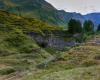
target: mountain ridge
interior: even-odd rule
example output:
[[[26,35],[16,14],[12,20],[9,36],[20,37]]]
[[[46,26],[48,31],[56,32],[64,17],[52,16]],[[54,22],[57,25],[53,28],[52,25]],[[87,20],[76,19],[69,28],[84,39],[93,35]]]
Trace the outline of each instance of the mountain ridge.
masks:
[[[22,16],[28,17],[32,17],[33,18],[34,17],[46,22],[48,22],[48,23],[57,25],[61,24],[65,24],[64,20],[59,17],[61,16],[59,16],[56,8],[55,8],[50,4],[44,0],[26,0],[28,1],[20,0],[22,1],[18,0],[8,0],[12,3],[16,5],[12,7],[11,4],[6,5],[5,2],[5,1],[9,2],[7,0],[3,1],[5,0],[0,0],[1,6],[0,4],[0,9],[6,10],[13,13],[15,13]],[[6,6],[6,9],[5,8]]]
[[[36,18],[43,21],[48,23],[52,25],[62,26],[67,27],[67,25],[68,21],[72,18],[80,20],[82,23],[86,20],[92,20],[95,26],[97,26],[99,24],[100,18],[100,13],[90,13],[85,15],[79,14],[81,13],[71,12],[67,12],[63,10],[58,10],[51,4],[44,0],[0,0],[0,9],[2,9],[12,13],[14,13],[21,16],[26,17],[32,18]]]

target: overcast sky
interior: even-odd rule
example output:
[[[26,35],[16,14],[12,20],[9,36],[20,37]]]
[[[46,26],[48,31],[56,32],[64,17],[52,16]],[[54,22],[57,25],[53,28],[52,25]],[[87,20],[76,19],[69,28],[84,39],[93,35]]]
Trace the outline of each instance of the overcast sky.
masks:
[[[75,12],[85,14],[95,12],[100,12],[100,0],[45,0],[47,1],[57,8],[58,9],[63,9],[67,11],[68,12]]]

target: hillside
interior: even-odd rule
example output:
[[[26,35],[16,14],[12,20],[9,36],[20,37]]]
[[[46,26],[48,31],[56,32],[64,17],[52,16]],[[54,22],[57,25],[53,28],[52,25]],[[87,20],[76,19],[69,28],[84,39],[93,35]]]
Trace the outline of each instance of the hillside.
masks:
[[[12,29],[16,28],[14,29],[20,29],[25,32],[33,32],[31,31],[35,32],[40,33],[44,30],[52,30],[59,29],[59,27],[53,26],[48,25],[48,24],[37,19],[32,18],[28,18],[20,17],[14,14],[11,14],[5,11],[1,11],[0,9],[0,21],[1,19],[0,24],[2,27],[0,28],[5,28],[6,29],[7,28]]]
[[[85,15],[79,14],[81,13],[66,12],[63,10],[58,10],[49,3],[44,0],[0,0],[0,9],[3,10],[13,13],[17,14],[17,15],[29,18],[35,18],[47,23],[49,23],[51,25],[61,26],[66,28],[67,26],[68,21],[72,18],[80,20],[82,23],[86,20],[92,20],[94,23],[96,27],[99,23],[99,19],[100,13],[92,13]]]
[[[38,46],[38,45],[34,40],[33,38],[28,35],[27,34],[27,33],[32,32],[38,33],[42,35],[42,29],[44,28],[40,26],[44,26],[46,28],[44,29],[52,30],[50,29],[55,29],[55,27],[51,27],[38,20],[30,19],[25,18],[14,15],[16,14],[11,14],[7,12],[3,11],[0,11],[0,80],[4,80],[5,76],[3,75],[8,75],[9,77],[9,74],[14,73],[13,75],[17,73],[17,74],[27,72],[25,71],[29,70],[34,67],[38,64],[43,60],[48,57],[52,56],[51,54],[46,51],[42,48]]]
[[[99,80],[100,78],[100,52],[99,47],[100,49],[100,42],[99,44],[100,38],[99,34],[97,37],[96,35],[93,37],[88,41],[84,44],[80,45],[81,46],[75,47],[73,48],[68,51],[63,52],[56,61],[49,63],[49,67],[43,71],[42,70],[38,72],[34,73],[34,71],[30,74],[22,78],[24,79],[21,80]]]
[[[62,13],[62,11],[60,11],[59,11],[50,4],[44,0],[25,0],[27,1],[23,0],[0,0],[0,9],[8,11],[12,13],[15,13],[21,16],[33,18],[37,18],[43,21],[50,23],[50,24],[62,26],[63,25],[67,22],[66,21],[62,14],[60,15],[60,12]]]
[[[69,20],[72,18],[80,20],[82,23],[86,20],[90,19],[94,22],[95,26],[96,27],[99,23],[99,13],[95,13],[84,15],[79,14],[81,13],[72,13],[66,12],[63,10],[58,10],[55,8],[50,4],[44,0],[0,0],[0,80],[99,80],[100,78],[100,34],[99,30],[95,33],[92,29],[88,31],[83,28],[82,31],[75,31],[75,34],[72,28],[72,32],[68,31],[68,30],[63,28],[62,26],[66,27]],[[74,29],[78,29],[80,30],[82,29],[76,28],[81,25],[74,25],[73,20],[72,23],[72,27],[76,27]],[[92,27],[92,25],[91,24],[86,27]],[[77,24],[77,20],[76,23],[74,24]]]

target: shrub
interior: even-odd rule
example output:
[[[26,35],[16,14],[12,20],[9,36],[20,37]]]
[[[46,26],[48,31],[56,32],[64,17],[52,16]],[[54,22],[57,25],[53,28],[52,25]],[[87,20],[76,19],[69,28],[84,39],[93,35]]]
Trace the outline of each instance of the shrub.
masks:
[[[24,42],[26,39],[27,38],[23,35],[19,33],[18,34],[16,33],[12,33],[12,36],[11,33],[7,39],[6,37],[6,41],[9,42],[7,43],[13,46],[14,47],[18,47],[24,44]]]
[[[88,35],[87,34],[83,34],[80,38],[79,41],[82,42],[86,41],[88,39]]]
[[[27,45],[25,46],[20,47],[20,52],[23,53],[29,53],[33,52],[33,46],[30,45],[30,46]]]
[[[81,33],[82,31],[82,25],[80,21],[79,20],[71,19],[68,23],[68,31],[70,34]]]
[[[83,28],[84,32],[93,32],[94,30],[94,23],[90,20],[86,20],[83,25]]]
[[[99,64],[94,60],[86,60],[88,61],[84,61],[82,64],[82,65],[87,67]]]
[[[0,70],[0,75],[7,75],[12,73],[16,71],[12,68],[7,68],[5,69]]]

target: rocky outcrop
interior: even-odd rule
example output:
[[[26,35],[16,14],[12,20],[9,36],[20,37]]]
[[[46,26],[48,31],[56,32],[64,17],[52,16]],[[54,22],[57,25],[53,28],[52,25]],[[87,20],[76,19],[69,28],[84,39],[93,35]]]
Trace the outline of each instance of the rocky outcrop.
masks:
[[[52,48],[56,50],[62,50],[66,47],[71,47],[76,45],[76,42],[74,41],[67,41],[60,37],[53,35],[49,36],[45,36],[45,37],[39,34],[35,33],[31,33],[29,34],[37,43],[38,44],[42,47],[48,48],[46,47],[51,48]]]

